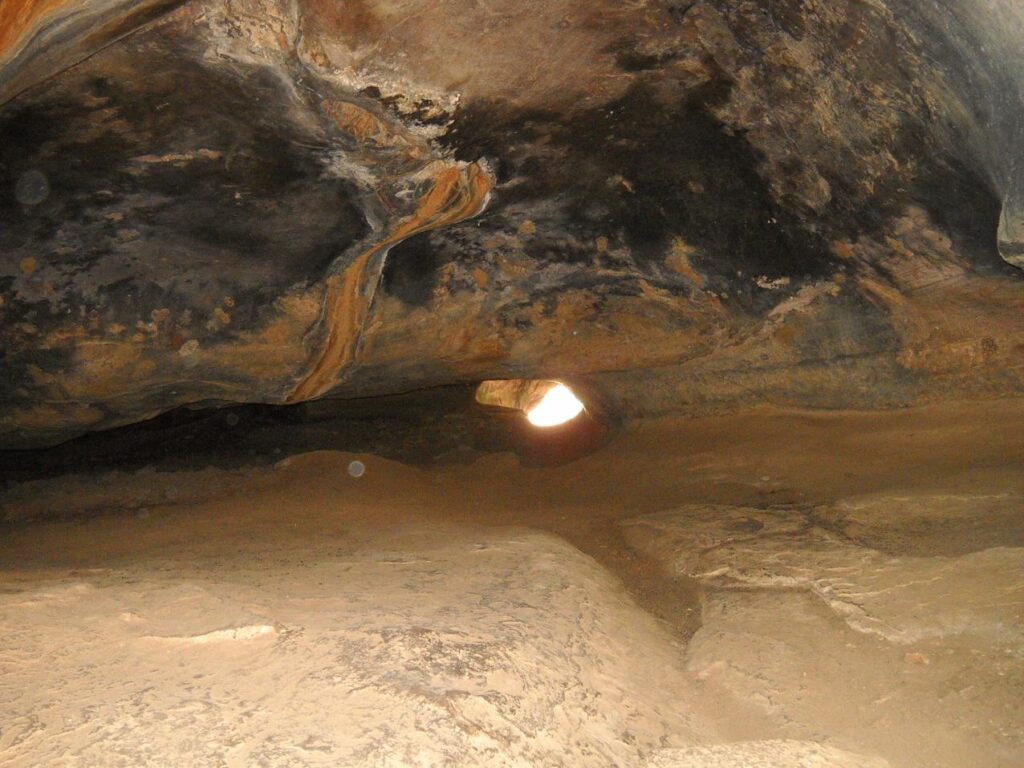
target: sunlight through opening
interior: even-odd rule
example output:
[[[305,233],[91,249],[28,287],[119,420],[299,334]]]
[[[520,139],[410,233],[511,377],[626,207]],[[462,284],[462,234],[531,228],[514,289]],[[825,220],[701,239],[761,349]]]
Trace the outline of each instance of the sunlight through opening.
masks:
[[[538,427],[552,427],[568,422],[580,414],[584,409],[583,403],[577,398],[569,388],[562,384],[557,384],[548,391],[536,405],[527,412],[527,417],[530,423]]]

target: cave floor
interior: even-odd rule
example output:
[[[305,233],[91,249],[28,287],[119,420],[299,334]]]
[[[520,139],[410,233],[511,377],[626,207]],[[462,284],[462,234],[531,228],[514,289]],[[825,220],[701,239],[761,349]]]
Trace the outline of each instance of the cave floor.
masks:
[[[470,463],[414,467],[372,455],[327,451],[287,455],[274,465],[71,474],[13,484],[0,493],[4,523],[0,550],[0,765],[304,765],[966,766],[1020,768],[1024,757],[1024,399],[873,413],[800,412],[765,409],[717,418],[634,421],[597,452],[557,468],[525,468],[509,453],[484,454]],[[348,470],[357,459],[367,471],[356,479]]]

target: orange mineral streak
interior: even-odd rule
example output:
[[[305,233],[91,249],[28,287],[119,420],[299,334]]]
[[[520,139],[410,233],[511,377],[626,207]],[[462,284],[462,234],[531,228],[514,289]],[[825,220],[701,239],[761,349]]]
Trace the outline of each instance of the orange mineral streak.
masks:
[[[450,225],[478,214],[483,210],[494,183],[493,177],[476,162],[463,167],[446,165],[435,177],[432,186],[413,215],[399,223],[388,237],[361,254],[343,273],[328,278],[324,321],[326,338],[319,357],[309,372],[288,397],[287,402],[300,402],[323,394],[333,386],[339,373],[345,370],[355,358],[362,328],[366,319],[372,298],[367,291],[369,281],[376,278],[368,268],[374,257],[394,245],[416,234]]]
[[[40,20],[63,6],[71,4],[66,0],[1,0],[0,5],[0,63],[13,57],[22,42],[26,39],[33,28],[37,27]]]

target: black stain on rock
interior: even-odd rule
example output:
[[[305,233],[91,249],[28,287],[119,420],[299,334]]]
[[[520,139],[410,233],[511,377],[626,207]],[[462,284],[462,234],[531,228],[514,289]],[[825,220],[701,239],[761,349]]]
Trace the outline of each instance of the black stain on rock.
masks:
[[[130,296],[148,296],[155,304],[108,319],[131,325],[157,306],[208,313],[226,296],[232,297],[235,319],[258,315],[291,287],[316,282],[339,256],[369,232],[354,190],[345,180],[325,176],[318,142],[286,117],[296,108],[282,86],[267,78],[243,78],[199,65],[181,53],[141,47],[119,62],[89,61],[77,71],[32,90],[7,106],[0,118],[0,221],[0,274],[17,275],[19,262],[29,254],[46,270],[54,300],[73,310],[84,305],[128,308]],[[52,191],[46,201],[28,209],[13,194],[14,180],[30,168],[46,175]],[[134,70],[156,73],[140,80],[116,77],[126,63]]]
[[[805,279],[831,274],[835,264],[816,225],[775,201],[759,170],[761,158],[741,134],[732,132],[713,116],[713,108],[729,96],[729,82],[720,79],[670,104],[641,82],[615,102],[570,116],[535,111],[517,111],[491,101],[468,105],[458,116],[448,141],[463,159],[495,158],[500,169],[498,206],[552,206],[560,212],[548,228],[587,243],[601,236],[626,243],[641,273],[653,274],[663,264],[673,240],[678,237],[694,248],[694,265],[707,276],[710,288],[728,293],[750,309],[762,309],[778,301],[778,293],[764,298],[754,277]]]

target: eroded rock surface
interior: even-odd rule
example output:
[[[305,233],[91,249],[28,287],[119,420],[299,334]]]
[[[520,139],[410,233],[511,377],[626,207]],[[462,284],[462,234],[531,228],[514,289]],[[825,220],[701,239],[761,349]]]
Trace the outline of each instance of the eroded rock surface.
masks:
[[[639,532],[647,547],[655,547],[679,574],[713,583],[757,588],[805,590],[821,600],[854,630],[879,636],[893,643],[908,644],[930,638],[977,635],[993,644],[1013,650],[1024,635],[1024,548],[997,547],[950,557],[897,556],[859,545],[821,526],[797,509],[761,510],[699,506],[637,521]],[[994,590],[991,602],[977,600],[977,596]],[[1015,498],[1018,511],[1023,500]]]
[[[666,636],[593,561],[554,537],[524,530],[427,530],[407,527],[389,532],[325,534],[323,548],[192,564],[174,563],[84,572],[55,581],[11,580],[0,599],[0,621],[5,639],[2,651],[0,760],[7,766],[57,765],[69,754],[78,766],[255,765],[439,766],[642,765],[642,756],[659,746],[690,744],[697,738],[692,714],[678,698],[688,685]]]
[[[833,510],[691,506],[625,523],[629,539],[678,575],[695,578],[705,585],[701,626],[687,650],[688,667],[706,686],[705,695],[720,696],[726,711],[742,718],[760,712],[788,738],[800,739],[827,732],[836,746],[889,757],[893,764],[1005,766],[1024,757],[1019,699],[1013,695],[1023,679],[1024,549],[961,539],[957,554],[903,554],[914,551],[922,519],[944,538],[960,538],[966,508],[1004,534],[1020,529],[1021,497],[999,499],[925,495],[844,501]],[[862,543],[871,540],[888,543],[884,552]]]
[[[819,744],[794,741],[756,741],[743,743],[684,749],[659,751],[648,763],[649,768],[888,768],[888,762],[878,758],[868,758]]]
[[[1017,2],[674,2],[445,3],[360,1],[339,7],[314,0],[8,0],[0,13],[0,345],[0,446],[43,445],[192,403],[295,402],[321,396],[382,393],[469,379],[574,377],[604,391],[611,406],[626,412],[722,410],[753,402],[884,407],[944,398],[1019,394],[1024,333],[1019,262],[1022,116],[1021,11]]]

